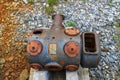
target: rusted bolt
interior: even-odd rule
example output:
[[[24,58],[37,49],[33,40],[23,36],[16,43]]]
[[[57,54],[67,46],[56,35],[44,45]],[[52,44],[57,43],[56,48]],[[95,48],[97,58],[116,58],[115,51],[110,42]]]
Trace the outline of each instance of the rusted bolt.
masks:
[[[33,63],[29,65],[31,66],[31,67],[35,69],[40,69],[38,70],[43,69],[42,65],[41,65],[37,63]]]
[[[70,57],[76,57],[80,52],[80,47],[78,43],[73,41],[69,41],[71,42],[66,43],[64,47],[64,52]]]
[[[78,66],[76,65],[69,65],[65,66],[65,69],[69,71],[74,71],[78,70]]]
[[[62,66],[61,66],[58,64],[49,64],[45,65],[45,67],[47,70],[54,71],[58,71],[62,70]]]
[[[69,28],[65,29],[65,34],[69,35],[70,36],[75,36],[79,34],[80,33],[79,29],[75,28]]]
[[[34,56],[39,54],[42,50],[42,44],[40,42],[36,41],[32,41],[28,43],[27,48],[28,53],[30,53],[31,55],[35,55]]]

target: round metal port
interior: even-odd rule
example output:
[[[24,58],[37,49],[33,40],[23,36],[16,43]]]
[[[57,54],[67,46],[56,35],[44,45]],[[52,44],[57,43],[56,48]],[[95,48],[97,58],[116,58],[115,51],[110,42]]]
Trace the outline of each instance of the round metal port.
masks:
[[[42,50],[42,44],[38,41],[32,41],[28,43],[27,48],[27,52],[31,54],[31,55],[35,55],[34,56],[39,54]]]
[[[71,36],[76,36],[80,33],[79,29],[75,28],[69,28],[65,29],[65,34]]]
[[[80,52],[80,48],[79,43],[73,41],[69,41],[69,42],[65,44],[64,48],[64,52],[65,52],[67,56],[72,57],[76,57]]]
[[[33,63],[29,65],[31,66],[31,67],[35,69],[40,69],[38,70],[43,69],[42,65],[41,65],[37,63]]]
[[[52,71],[58,71],[62,70],[62,66],[61,66],[58,64],[47,64],[46,66],[45,64],[45,69]]]
[[[65,69],[69,71],[74,71],[78,70],[78,66],[76,65],[69,65],[65,66]]]

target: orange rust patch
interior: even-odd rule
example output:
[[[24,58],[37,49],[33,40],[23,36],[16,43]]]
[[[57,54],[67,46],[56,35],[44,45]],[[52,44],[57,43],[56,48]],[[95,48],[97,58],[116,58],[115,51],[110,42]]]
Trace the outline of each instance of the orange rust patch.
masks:
[[[64,48],[65,53],[70,57],[76,57],[80,52],[80,47],[78,43],[73,41],[71,41],[67,43]]]
[[[65,30],[65,34],[72,36],[75,36],[79,34],[80,33],[79,29],[75,28],[69,28]]]
[[[59,65],[45,65],[45,67],[47,70],[54,71],[58,71],[62,70],[62,67]]]
[[[65,66],[65,69],[69,71],[74,71],[78,70],[78,66],[74,65],[69,65]]]
[[[39,54],[42,50],[42,44],[40,42],[36,41],[32,41],[28,43],[30,44],[27,45],[27,49],[28,53],[30,53],[31,55],[35,55],[34,56]]]
[[[0,4],[0,18],[3,18],[7,16],[8,12],[5,5],[4,4]]]
[[[39,63],[33,63],[31,64],[30,64],[32,68],[36,69],[40,69],[38,70],[43,69],[42,65],[37,64]]]

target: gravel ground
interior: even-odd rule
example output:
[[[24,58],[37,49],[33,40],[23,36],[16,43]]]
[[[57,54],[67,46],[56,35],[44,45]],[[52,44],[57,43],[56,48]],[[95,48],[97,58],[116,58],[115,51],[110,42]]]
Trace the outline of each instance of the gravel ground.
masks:
[[[76,25],[75,27],[79,28],[81,32],[88,31],[99,33],[100,37],[100,46],[102,51],[101,54],[101,60],[97,68],[93,69],[90,69],[90,76],[92,80],[120,80],[120,51],[117,46],[117,43],[120,39],[119,39],[116,27],[113,25],[112,24],[113,22],[117,22],[118,19],[120,19],[120,1],[118,0],[113,0],[110,2],[111,0],[86,0],[86,2],[84,2],[81,0],[75,0],[77,1],[71,0],[67,0],[67,2],[63,0],[61,0],[59,5],[58,6],[54,6],[55,11],[58,13],[65,15],[65,20],[71,20],[76,23]],[[35,3],[31,5],[31,9],[26,9],[20,10],[15,13],[11,14],[12,15],[16,16],[16,20],[18,20],[20,25],[15,30],[16,34],[15,37],[15,41],[26,41],[27,37],[27,36],[32,30],[42,28],[50,28],[52,24],[52,20],[50,15],[49,17],[45,12],[44,7],[47,5],[46,0],[40,0],[43,2],[41,3],[40,4],[39,0],[35,0]],[[27,0],[22,0],[27,4],[23,4],[25,5],[29,4],[25,1]],[[17,0],[16,1],[17,3]],[[1,63],[2,65],[2,62]]]
[[[118,39],[117,34],[116,27],[112,25],[112,22],[116,22],[119,18],[120,20],[120,1],[114,0],[110,3],[109,0],[97,0],[99,1],[93,0],[88,0],[87,2],[83,3],[83,1],[77,0],[76,1],[72,0],[67,0],[67,2],[61,1],[61,5],[60,3],[56,8],[56,6],[54,7],[57,13],[60,13],[65,15],[65,20],[71,20],[76,23],[76,27],[80,29],[81,32],[88,31],[95,32],[99,33],[100,37],[100,42],[101,48],[103,52],[101,52],[101,60],[99,64],[98,68],[92,69],[90,69],[90,76],[92,79],[99,80],[110,80],[108,79],[119,80],[120,78],[119,74],[120,62],[120,53],[117,47],[117,43]],[[34,8],[33,12],[29,12],[26,14],[25,23],[22,24],[22,28],[29,32],[31,30],[35,28],[40,28],[44,27],[48,28],[51,27],[52,23],[51,17],[47,16],[44,10],[44,6],[48,5],[46,3],[40,4],[41,3],[36,3],[31,7],[35,7]],[[24,27],[29,26],[29,29]],[[45,0],[41,0],[44,2],[45,2]],[[108,4],[109,3],[111,4]]]

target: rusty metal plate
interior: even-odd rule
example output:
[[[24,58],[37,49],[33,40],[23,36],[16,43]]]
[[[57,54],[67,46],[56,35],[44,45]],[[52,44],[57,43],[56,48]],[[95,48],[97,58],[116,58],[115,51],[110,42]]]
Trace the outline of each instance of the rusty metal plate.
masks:
[[[33,63],[29,65],[31,66],[31,67],[35,69],[39,69],[39,70],[44,68],[39,64],[37,63]]]
[[[65,34],[69,35],[70,36],[75,36],[79,34],[80,33],[79,29],[75,28],[69,28],[65,29]]]
[[[76,57],[80,52],[80,48],[79,43],[73,41],[69,41],[69,42],[65,44],[64,49],[65,53],[70,57]]]
[[[39,54],[42,50],[42,44],[38,41],[32,41],[28,43],[27,48],[28,53],[30,53],[31,55],[35,55],[34,56]]]
[[[69,71],[74,71],[78,70],[79,67],[76,65],[69,65],[65,66],[65,69]]]

